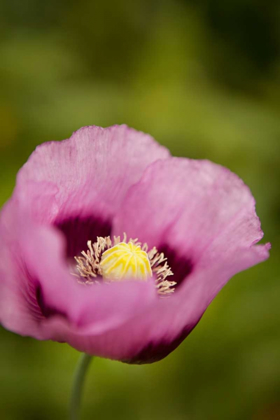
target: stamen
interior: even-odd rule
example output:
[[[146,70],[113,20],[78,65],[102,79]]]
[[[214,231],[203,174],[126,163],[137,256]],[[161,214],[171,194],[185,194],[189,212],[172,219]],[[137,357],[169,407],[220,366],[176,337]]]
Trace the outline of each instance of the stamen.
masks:
[[[87,241],[88,251],[82,251],[81,256],[74,258],[77,264],[75,274],[84,283],[90,283],[103,281],[119,281],[132,278],[136,280],[144,281],[154,276],[155,282],[155,286],[159,295],[168,295],[174,292],[176,283],[175,281],[170,281],[166,279],[174,274],[168,264],[167,259],[163,253],[159,253],[155,247],[148,251],[148,246],[145,242],[143,245],[136,239],[128,239],[125,233],[123,240],[119,237],[114,237],[112,241],[110,237],[97,237],[97,241],[94,243]]]

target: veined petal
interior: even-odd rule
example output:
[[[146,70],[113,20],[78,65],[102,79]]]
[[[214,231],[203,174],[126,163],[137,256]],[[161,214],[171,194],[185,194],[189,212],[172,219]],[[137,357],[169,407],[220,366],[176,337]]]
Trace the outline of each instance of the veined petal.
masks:
[[[82,128],[73,134],[70,139],[59,142],[49,142],[38,146],[27,162],[18,173],[17,182],[14,192],[18,205],[30,214],[37,222],[56,225],[63,233],[67,240],[67,256],[71,258],[80,253],[89,239],[95,241],[97,236],[106,236],[111,234],[112,220],[129,187],[139,180],[147,165],[159,159],[169,158],[169,151],[156,143],[151,136],[122,125],[103,128],[94,126]]]
[[[224,168],[208,161],[199,161],[177,158],[172,158],[168,160],[154,163],[148,167],[140,182],[134,185],[129,191],[115,220],[114,233],[125,231],[127,235],[133,237],[137,235],[142,242],[147,242],[149,246],[156,246],[159,250],[163,246],[167,246],[178,255],[189,260],[194,268],[201,266],[226,263],[232,258],[235,252],[249,250],[262,238],[262,233],[259,220],[255,212],[255,202],[248,187],[235,174]],[[265,250],[261,257],[260,252],[256,252],[256,261],[267,258],[268,254]]]
[[[98,215],[102,214],[105,219],[112,216],[118,208],[129,187],[139,180],[144,170],[148,165],[156,160],[169,157],[169,151],[156,143],[151,136],[122,125],[105,128],[93,126],[82,128],[74,133],[70,139],[59,142],[49,142],[38,146],[27,162],[19,172],[15,191],[20,200],[39,221],[53,222],[57,219],[62,220],[79,215],[86,215],[94,213]]]

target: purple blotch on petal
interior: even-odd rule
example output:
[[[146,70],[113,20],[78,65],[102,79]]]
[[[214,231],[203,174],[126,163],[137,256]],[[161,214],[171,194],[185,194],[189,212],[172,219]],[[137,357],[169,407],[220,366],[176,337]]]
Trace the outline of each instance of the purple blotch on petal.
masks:
[[[180,285],[193,270],[194,266],[190,258],[181,255],[174,249],[172,249],[169,245],[166,244],[159,246],[158,251],[163,252],[171,269],[174,275],[168,279],[171,281],[175,281],[177,283],[176,288]]]
[[[111,235],[111,222],[103,220],[94,216],[81,217],[77,216],[78,217],[70,217],[64,220],[55,222],[55,226],[63,233],[66,239],[67,243],[67,248],[66,252],[68,258],[74,258],[74,256],[78,256],[82,251],[87,249],[87,241],[90,240],[94,243],[99,235],[103,237]]]
[[[38,284],[36,288],[36,299],[39,307],[44,318],[50,318],[57,315],[66,319],[67,319],[67,315],[61,311],[56,309],[52,307],[47,304],[44,298],[43,292],[41,286]]]
[[[162,360],[178,347],[191,332],[197,324],[196,322],[194,325],[188,326],[181,331],[176,338],[171,341],[163,338],[160,342],[151,342],[144,347],[138,354],[130,359],[126,360],[122,360],[123,363],[134,364],[148,364],[156,362]]]
[[[22,267],[22,272],[24,273],[23,278],[27,278],[26,279],[25,287],[22,288],[22,292],[28,304],[30,312],[31,313],[33,318],[40,323],[44,317],[43,311],[42,310],[38,301],[37,292],[37,288],[39,283],[37,279],[33,276],[32,276],[30,272],[27,268],[23,262]]]

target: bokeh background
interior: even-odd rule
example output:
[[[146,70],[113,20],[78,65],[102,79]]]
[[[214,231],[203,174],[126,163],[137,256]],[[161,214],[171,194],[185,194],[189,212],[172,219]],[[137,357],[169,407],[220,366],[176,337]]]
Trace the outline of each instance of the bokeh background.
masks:
[[[188,420],[280,420],[280,279],[279,268],[280,246],[280,191],[280,3],[272,0],[120,0],[116,1],[66,0],[0,0],[0,201],[2,205],[12,192],[17,172],[37,144],[50,140],[68,138],[74,130],[85,125],[107,126],[118,123],[124,123],[151,134],[175,155],[209,159],[228,167],[244,179],[255,196],[266,240],[272,242],[271,258],[266,262],[236,276],[221,292],[208,309],[201,322],[185,342],[165,360],[149,366],[130,366],[107,360],[96,359],[88,375],[83,406],[83,419]],[[27,420],[65,419],[73,371],[79,354],[67,345],[20,337],[0,328],[0,418],[4,420]]]

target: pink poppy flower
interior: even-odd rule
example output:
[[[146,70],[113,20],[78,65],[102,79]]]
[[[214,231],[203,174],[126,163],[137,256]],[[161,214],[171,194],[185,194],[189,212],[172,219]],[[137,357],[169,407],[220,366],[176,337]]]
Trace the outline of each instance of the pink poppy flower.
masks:
[[[124,126],[114,126],[105,129],[93,126],[80,129],[68,140],[41,144],[18,173],[16,186],[11,198],[2,209],[0,220],[1,253],[0,258],[0,321],[4,327],[19,334],[31,336],[37,339],[65,342],[85,353],[132,363],[150,363],[164,358],[182,342],[196,325],[214,297],[233,275],[268,258],[269,245],[255,245],[263,236],[255,209],[255,202],[248,187],[234,174],[222,167],[211,162],[171,157],[168,150],[156,143],[150,136]]]

